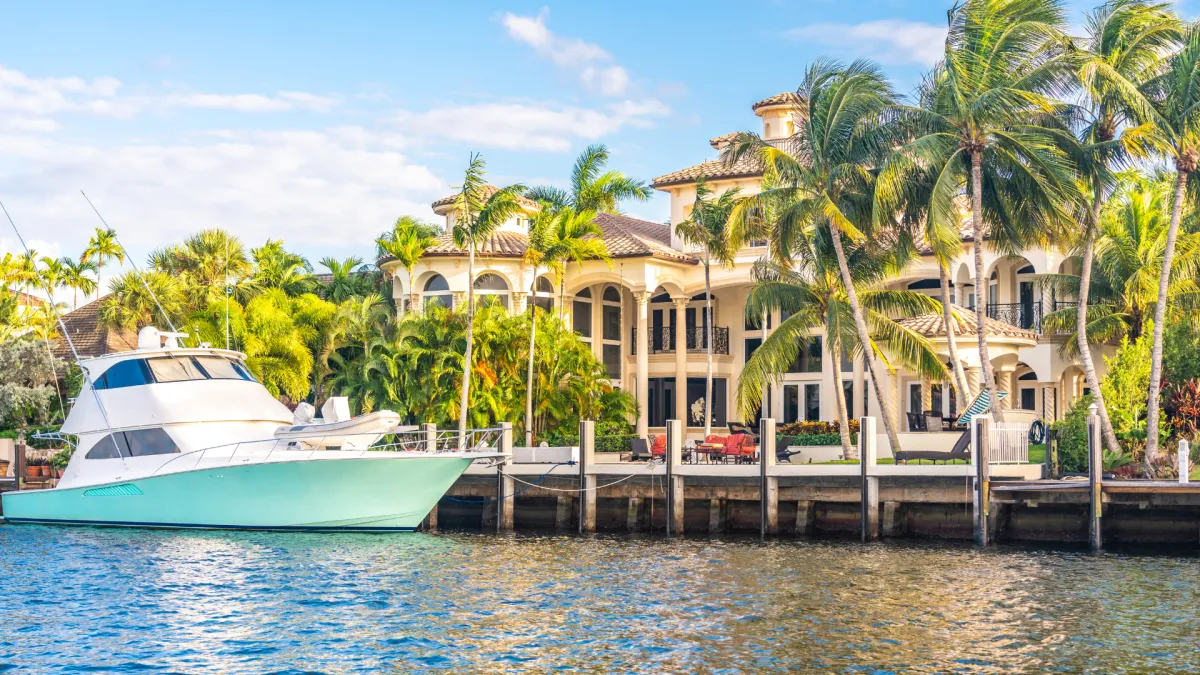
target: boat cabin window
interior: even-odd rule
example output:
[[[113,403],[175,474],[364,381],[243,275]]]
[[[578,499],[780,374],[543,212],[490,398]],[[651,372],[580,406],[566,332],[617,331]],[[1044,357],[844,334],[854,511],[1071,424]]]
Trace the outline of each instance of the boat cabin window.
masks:
[[[149,384],[154,382],[145,361],[140,359],[117,362],[111,367],[99,378],[95,381],[94,386],[98,390],[119,388]]]
[[[179,448],[164,430],[156,428],[112,433],[105,437],[90,449],[86,455],[86,459],[114,459],[122,457],[137,457],[180,453]]]
[[[215,356],[173,356],[169,357],[142,359],[132,359],[116,363],[95,380],[95,389],[102,390],[150,384],[211,379],[239,379],[253,382],[257,381],[243,363]]]
[[[205,375],[190,357],[171,357],[169,358],[160,358],[148,359],[147,362],[156,382],[160,383],[193,380],[201,380],[206,379]]]

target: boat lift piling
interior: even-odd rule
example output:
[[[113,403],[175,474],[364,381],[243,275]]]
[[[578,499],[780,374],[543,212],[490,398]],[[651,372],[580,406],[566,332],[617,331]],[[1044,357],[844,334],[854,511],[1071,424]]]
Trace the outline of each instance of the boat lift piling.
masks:
[[[760,536],[776,535],[778,531],[778,477],[770,475],[776,463],[776,424],[774,418],[762,418],[760,424]],[[712,529],[712,518],[710,514],[710,529]]]
[[[682,464],[682,447],[683,437],[682,422],[678,420],[667,420],[666,427],[666,519],[666,532],[668,536],[682,535],[684,530],[684,478],[677,473]]]
[[[972,418],[971,458],[975,471],[975,482],[973,500],[973,511],[974,539],[976,544],[982,547],[988,546],[991,539],[991,504],[989,447],[991,418],[984,413]]]
[[[876,463],[877,451],[876,421],[874,417],[865,416],[860,418],[859,447],[859,460],[861,487],[861,512],[860,517],[862,542],[877,541],[880,535],[879,500],[879,478],[870,474]]]
[[[14,447],[14,460],[13,464],[14,478],[15,483],[18,491],[24,489],[26,474],[26,446],[23,434],[18,440]]]
[[[596,476],[588,474],[588,468],[595,462],[595,422],[590,420],[582,420],[579,427],[579,480],[578,489],[579,533],[586,533],[596,532]]]
[[[1089,471],[1089,541],[1092,551],[1100,551],[1103,544],[1102,528],[1103,494],[1103,465],[1102,446],[1100,436],[1100,419],[1097,413],[1097,406],[1093,402],[1087,420]]]
[[[514,513],[515,501],[511,498],[515,491],[515,483],[513,477],[505,473],[503,464],[499,464],[497,472],[497,497],[496,501],[497,515],[496,524],[498,532],[507,532],[514,530]],[[513,437],[512,422],[500,422],[499,451],[511,457]]]

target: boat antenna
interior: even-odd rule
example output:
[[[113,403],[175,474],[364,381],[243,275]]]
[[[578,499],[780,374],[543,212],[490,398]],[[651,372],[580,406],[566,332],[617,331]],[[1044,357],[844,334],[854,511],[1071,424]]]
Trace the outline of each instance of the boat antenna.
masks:
[[[49,303],[56,317],[58,324],[74,358],[75,363],[80,369],[88,387],[91,390],[110,436],[112,435],[113,429],[105,408],[95,387],[88,369],[81,364],[81,360],[60,313],[54,301],[53,292],[50,288],[48,282],[42,280],[49,298]],[[30,250],[11,216],[1,201],[0,207],[11,226],[27,256],[30,257]],[[118,445],[118,451],[124,467],[125,457],[121,453]]]
[[[228,352],[230,348],[229,308],[231,291],[229,277],[229,232],[225,233],[225,285],[224,291],[225,299],[225,348]]]
[[[113,232],[115,241],[121,249],[124,256],[128,260],[165,320],[166,320],[172,332],[178,332],[173,323],[148,283],[145,276],[118,238],[115,233],[115,229],[111,228],[104,218],[82,189],[80,191],[84,198],[106,228]]]

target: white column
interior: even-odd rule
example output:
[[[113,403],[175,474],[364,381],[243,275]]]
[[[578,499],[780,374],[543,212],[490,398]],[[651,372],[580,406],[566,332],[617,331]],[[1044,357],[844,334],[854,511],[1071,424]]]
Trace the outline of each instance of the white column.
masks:
[[[864,399],[865,384],[865,365],[862,357],[855,357],[853,364],[853,380],[852,393],[854,400],[854,406],[848,406],[851,417],[862,417],[868,414],[861,403]]]
[[[686,436],[686,429],[689,425],[687,410],[687,377],[688,355],[685,336],[686,309],[690,299],[686,296],[672,298],[675,308],[675,323],[673,331],[674,336],[676,388],[674,418],[683,421],[683,432]]]
[[[634,293],[636,317],[636,398],[639,408],[639,413],[636,428],[637,436],[647,436],[648,416],[647,412],[648,398],[648,302],[652,294],[645,291]]]
[[[520,314],[525,312],[528,308],[529,292],[515,291],[512,294],[513,307],[514,312]]]
[[[1001,407],[1006,410],[1015,408],[1014,401],[1018,393],[1014,390],[1014,370],[1008,369],[999,371],[998,384],[998,391],[1007,392],[1008,396],[1000,402]]]
[[[569,328],[573,327],[574,295],[568,295],[563,295],[562,304],[562,314],[564,325]]]
[[[821,419],[827,421],[836,420],[838,415],[834,390],[830,389],[831,386],[840,386],[840,364],[830,347],[829,343],[823,334],[821,339],[822,351],[822,374],[820,406]]]

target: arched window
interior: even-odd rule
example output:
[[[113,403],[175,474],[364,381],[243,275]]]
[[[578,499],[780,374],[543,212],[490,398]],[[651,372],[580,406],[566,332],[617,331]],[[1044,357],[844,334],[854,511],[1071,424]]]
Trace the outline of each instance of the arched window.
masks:
[[[535,281],[532,303],[541,309],[548,312],[553,310],[554,306],[555,291],[552,283],[549,278],[542,276]]]
[[[999,287],[998,278],[998,270],[993,270],[989,278],[988,293],[988,306],[995,306],[998,302],[998,291]]]
[[[448,308],[452,307],[452,297],[448,283],[444,277],[440,275],[434,275],[427,280],[423,288],[422,297],[422,304],[428,306],[431,304],[438,304],[444,307]]]
[[[621,345],[622,330],[621,311],[621,293],[615,286],[607,286],[604,291],[602,297],[602,360],[606,367],[609,378],[615,380],[620,378],[622,354]]]
[[[574,331],[590,345],[593,334],[592,324],[593,320],[592,308],[593,308],[591,289],[584,288],[577,293],[572,305],[572,324]]]
[[[475,279],[474,286],[476,295],[480,296],[480,302],[497,301],[506,308],[510,308],[510,292],[507,284],[503,278],[496,274],[490,273],[485,273]]]

